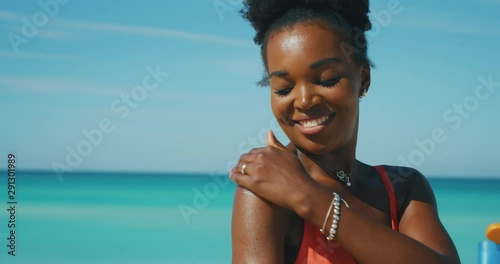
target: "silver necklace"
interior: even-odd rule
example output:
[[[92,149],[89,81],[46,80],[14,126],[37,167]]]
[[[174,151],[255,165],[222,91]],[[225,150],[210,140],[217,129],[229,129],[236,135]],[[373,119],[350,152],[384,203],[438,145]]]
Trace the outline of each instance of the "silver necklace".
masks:
[[[347,173],[342,170],[340,170],[338,171],[331,168],[322,163],[301,151],[297,148],[297,150],[318,164],[325,168],[326,168],[332,172],[336,175],[338,179],[345,183],[347,187],[350,187],[351,185],[350,176],[356,167],[357,162],[355,160],[355,162],[351,170],[351,172]]]

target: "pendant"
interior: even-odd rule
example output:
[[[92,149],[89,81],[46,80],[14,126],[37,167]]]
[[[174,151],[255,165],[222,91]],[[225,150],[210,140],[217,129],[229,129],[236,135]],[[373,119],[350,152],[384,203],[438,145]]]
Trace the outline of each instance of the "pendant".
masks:
[[[337,174],[337,176],[341,181],[346,182],[346,176],[347,176],[344,171],[339,171]]]
[[[350,187],[351,185],[349,175],[348,175],[343,171],[339,171],[338,173],[337,171],[337,176],[341,181],[346,183],[346,186]]]

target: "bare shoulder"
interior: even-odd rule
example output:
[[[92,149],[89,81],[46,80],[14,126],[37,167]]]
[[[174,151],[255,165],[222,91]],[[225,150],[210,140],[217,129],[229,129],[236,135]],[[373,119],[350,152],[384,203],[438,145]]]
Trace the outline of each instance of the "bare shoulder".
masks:
[[[384,165],[384,166],[396,192],[398,203],[399,213],[400,219],[412,201],[419,201],[428,204],[433,207],[436,207],[436,201],[434,193],[430,184],[426,177],[421,172],[414,168],[409,167]]]
[[[401,206],[399,231],[429,247],[439,253],[452,259],[457,263],[459,263],[458,253],[448,233],[442,224],[438,214],[436,199],[430,184],[426,177],[416,169],[407,167],[391,166],[383,166],[385,167],[392,182],[398,199],[398,204]]]
[[[284,259],[284,251],[285,237],[290,227],[290,211],[271,203],[264,199],[241,187],[237,187],[234,198],[232,221],[232,227],[231,231],[232,235],[233,263],[283,263]]]

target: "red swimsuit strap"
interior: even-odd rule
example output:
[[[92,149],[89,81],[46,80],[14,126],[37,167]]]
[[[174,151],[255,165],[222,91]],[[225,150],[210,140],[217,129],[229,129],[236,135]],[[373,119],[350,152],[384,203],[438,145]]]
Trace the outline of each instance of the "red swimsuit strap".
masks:
[[[390,202],[391,219],[392,227],[393,230],[398,230],[398,220],[396,196],[395,193],[394,188],[390,179],[386,171],[383,166],[379,165],[380,166],[375,166],[375,168],[378,172],[383,183],[388,193]]]

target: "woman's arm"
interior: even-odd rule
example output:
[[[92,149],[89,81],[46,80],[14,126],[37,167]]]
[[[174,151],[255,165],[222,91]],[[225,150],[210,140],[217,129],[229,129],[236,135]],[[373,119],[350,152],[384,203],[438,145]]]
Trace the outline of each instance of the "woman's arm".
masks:
[[[411,187],[409,194],[422,199],[411,201],[405,211],[400,222],[400,232],[395,231],[388,227],[356,211],[356,208],[348,208],[342,204],[340,221],[335,239],[361,263],[460,263],[455,247],[439,220],[433,193],[425,178],[416,171],[411,177]],[[300,165],[298,158],[277,141],[272,134],[268,134],[268,147],[253,150],[249,153],[242,156],[239,163],[231,172],[231,179],[239,185],[251,191],[264,199],[298,214],[302,218],[313,224],[317,227],[321,227],[332,198],[332,190],[343,194],[343,198],[348,201],[357,199],[347,192],[343,192],[344,187],[338,183],[334,186],[325,187],[314,181]],[[270,238],[273,242],[270,247],[273,252],[265,251],[265,256],[271,256],[264,261],[269,261],[273,258],[280,260],[283,252],[276,237],[268,234],[276,234],[271,230],[276,227],[276,222],[272,222],[269,214],[265,214],[266,219],[253,223],[246,223],[251,230],[244,231],[244,235],[257,232],[253,238],[260,243],[266,243],[260,239]],[[254,245],[247,244],[248,249],[237,251],[244,251],[257,255],[261,252],[250,248]],[[239,170],[243,164],[247,164],[245,174],[241,174]],[[241,217],[244,213],[239,211],[239,220],[245,222]],[[266,208],[262,206],[255,209],[261,210]],[[269,233],[263,235],[260,231]],[[272,225],[270,229],[267,224]],[[284,235],[280,234],[282,240]]]
[[[418,171],[414,171],[411,179],[412,183],[410,193],[418,192],[422,198],[422,193],[431,197],[423,197],[425,201],[431,201],[430,203],[414,200],[410,202],[403,215],[399,225],[400,232],[394,231],[390,228],[356,212],[355,208],[348,208],[343,204],[341,208],[341,216],[335,238],[359,263],[460,263],[459,257],[451,239],[442,225],[438,217],[434,195],[426,179]],[[309,193],[297,208],[300,208],[298,214],[308,221],[319,227],[323,224],[325,214],[332,198],[332,193],[324,188],[311,186]],[[348,202],[351,197],[342,197]]]
[[[232,220],[232,263],[264,263],[284,263],[285,236],[289,226],[289,221],[287,216],[290,212],[257,196],[251,192],[238,186],[235,192]]]

